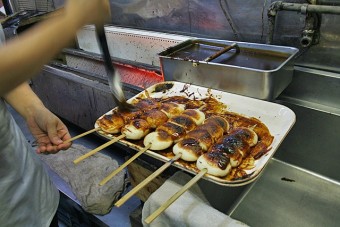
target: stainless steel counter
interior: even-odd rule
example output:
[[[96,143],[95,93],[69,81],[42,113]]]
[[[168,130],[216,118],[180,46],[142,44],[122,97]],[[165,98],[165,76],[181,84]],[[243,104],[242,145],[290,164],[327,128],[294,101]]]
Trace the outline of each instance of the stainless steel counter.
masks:
[[[263,227],[270,226],[297,226],[301,227],[322,226],[338,226],[340,219],[338,213],[340,209],[340,183],[312,172],[287,163],[274,158],[271,160],[261,178],[256,181],[244,194],[240,200],[230,212],[231,217],[238,219],[253,226],[259,226]]]

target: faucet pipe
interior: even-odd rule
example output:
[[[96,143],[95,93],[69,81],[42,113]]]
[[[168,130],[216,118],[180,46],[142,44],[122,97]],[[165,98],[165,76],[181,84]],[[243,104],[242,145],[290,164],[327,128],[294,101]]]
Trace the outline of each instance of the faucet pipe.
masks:
[[[299,11],[302,13],[312,13],[331,14],[340,14],[340,8],[339,6],[319,5],[304,4],[292,3],[282,3],[281,1],[280,8],[281,10],[290,11]]]
[[[271,44],[273,40],[274,31],[276,18],[278,11],[295,11],[300,12],[304,14],[316,13],[321,14],[335,14],[340,15],[340,6],[318,5],[307,4],[291,3],[285,3],[281,1],[277,1],[272,3],[268,10],[268,26],[267,39],[266,43]]]

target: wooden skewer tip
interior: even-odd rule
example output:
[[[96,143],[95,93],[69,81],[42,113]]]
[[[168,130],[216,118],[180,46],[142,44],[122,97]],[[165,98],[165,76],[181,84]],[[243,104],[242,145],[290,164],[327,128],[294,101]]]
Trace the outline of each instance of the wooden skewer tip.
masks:
[[[95,128],[93,129],[92,129],[88,131],[78,135],[67,140],[63,142],[64,144],[67,143],[71,142],[82,137],[87,135],[96,131],[98,131],[101,129],[99,128]]]
[[[201,178],[206,174],[208,170],[206,169],[202,169],[199,173],[186,184],[169,199],[155,211],[148,217],[145,220],[146,223],[149,224],[155,219],[165,210],[174,202],[185,192],[192,186]]]
[[[81,161],[93,155],[103,149],[107,147],[116,142],[125,137],[125,135],[123,134],[121,135],[117,137],[116,137],[100,146],[81,156],[72,162],[74,162],[74,164],[78,164]]]
[[[151,142],[150,144],[142,149],[137,153],[120,166],[110,174],[102,180],[99,184],[101,186],[103,186],[105,184],[116,175],[121,171],[128,165],[142,154],[148,150],[151,146]]]
[[[132,189],[114,204],[116,207],[120,207],[122,205],[130,198],[134,195],[140,190],[154,179],[163,172],[170,166],[171,166],[173,162],[177,160],[181,157],[182,153],[180,153],[178,154],[170,160],[164,164],[158,169],[144,180]]]

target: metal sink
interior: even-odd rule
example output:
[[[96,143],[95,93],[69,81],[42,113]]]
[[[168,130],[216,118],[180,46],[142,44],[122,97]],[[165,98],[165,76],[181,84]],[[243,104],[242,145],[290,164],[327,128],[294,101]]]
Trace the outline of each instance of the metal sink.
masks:
[[[339,209],[340,211],[340,183],[335,181],[278,160],[273,158],[266,168],[266,170],[260,178],[245,192],[243,196],[231,210],[229,213],[232,217],[252,226],[297,226],[301,227],[322,226],[338,226],[340,222]]]
[[[340,109],[339,102],[340,94],[338,90],[340,83],[340,75],[323,71],[312,70],[296,67],[293,80],[291,84],[276,101],[292,109],[296,115],[296,123],[267,166],[261,177],[248,188],[243,191],[241,195],[235,198],[235,203],[226,214],[251,226],[302,226],[339,226],[340,220],[339,212],[340,208],[340,176],[338,171],[340,154],[339,150],[340,146],[339,136],[340,132]]]
[[[247,187],[222,189],[212,186],[208,187],[205,185],[206,194],[213,207],[251,226],[285,226],[309,227],[314,226],[339,226],[340,220],[340,176],[339,172],[340,146],[340,108],[339,104],[340,94],[339,90],[340,82],[340,74],[333,73],[296,67],[292,83],[286,89],[275,101],[293,110],[296,115],[296,123],[264,170],[259,179]]]

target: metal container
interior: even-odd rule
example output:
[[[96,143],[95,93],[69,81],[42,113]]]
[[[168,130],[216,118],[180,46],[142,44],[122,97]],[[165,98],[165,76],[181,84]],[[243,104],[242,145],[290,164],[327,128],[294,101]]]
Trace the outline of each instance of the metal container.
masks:
[[[238,42],[236,44],[236,48],[228,48],[228,46],[235,47],[235,43],[231,41],[204,39],[190,39],[165,50],[159,54],[162,72],[166,81],[178,81],[202,86],[264,100],[273,100],[285,89],[292,80],[293,70],[293,58],[299,50],[297,48],[261,44]]]

